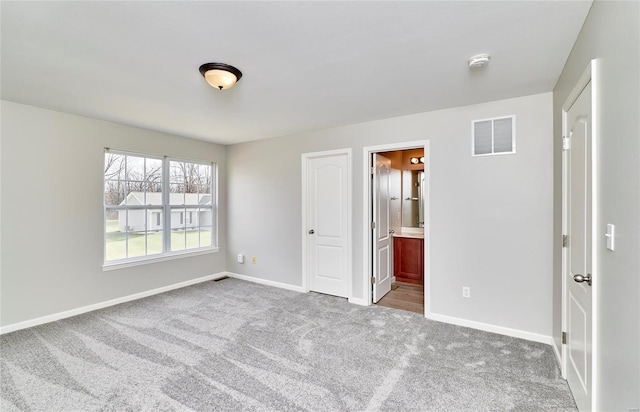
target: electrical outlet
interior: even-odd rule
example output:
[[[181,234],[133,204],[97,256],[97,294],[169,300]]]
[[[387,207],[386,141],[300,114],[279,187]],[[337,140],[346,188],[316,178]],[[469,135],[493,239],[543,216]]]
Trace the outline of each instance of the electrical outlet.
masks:
[[[463,287],[462,290],[462,296],[466,298],[469,298],[470,296],[470,287]]]
[[[257,260],[257,259],[254,255],[252,258],[252,263],[255,264],[256,264]]]

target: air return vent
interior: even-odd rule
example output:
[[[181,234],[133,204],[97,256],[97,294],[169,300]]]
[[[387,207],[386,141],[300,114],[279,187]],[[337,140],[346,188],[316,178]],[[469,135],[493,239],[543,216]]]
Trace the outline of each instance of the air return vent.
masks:
[[[515,116],[504,117],[488,119],[476,120],[472,122],[473,143],[472,152],[472,156],[480,156],[502,154],[511,154],[515,153]]]

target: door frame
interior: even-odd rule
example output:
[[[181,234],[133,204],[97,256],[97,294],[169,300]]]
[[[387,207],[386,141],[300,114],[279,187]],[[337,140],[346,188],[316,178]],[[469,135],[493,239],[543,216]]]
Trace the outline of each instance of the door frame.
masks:
[[[592,285],[591,342],[591,404],[594,410],[597,406],[597,392],[598,382],[597,378],[598,340],[597,316],[598,310],[598,279],[599,275],[598,252],[602,241],[598,238],[599,214],[597,198],[599,192],[598,187],[598,153],[597,149],[598,143],[598,103],[599,99],[598,86],[598,59],[592,59],[586,69],[568,96],[562,107],[562,138],[568,135],[567,113],[587,85],[591,82],[591,155],[588,160],[591,167],[591,197],[589,201],[591,206],[592,270],[591,274],[593,279]],[[568,230],[568,153],[563,148],[562,153],[562,235],[567,234]],[[567,278],[568,274],[568,249],[562,246],[562,331],[568,331],[568,312],[567,308],[568,302],[566,297],[568,288]],[[568,349],[566,344],[561,344],[561,371],[563,378],[567,378],[568,362]]]
[[[363,171],[362,175],[363,197],[362,201],[363,253],[363,286],[362,294],[364,302],[358,302],[364,305],[372,305],[372,295],[371,278],[373,274],[372,257],[373,242],[371,224],[373,220],[372,211],[373,194],[371,184],[371,172],[370,159],[372,154],[387,151],[424,148],[425,166],[424,165],[425,180],[423,209],[425,234],[424,239],[424,303],[424,316],[428,317],[430,313],[430,258],[429,254],[430,246],[430,221],[430,161],[429,140],[419,140],[363,147]]]
[[[302,289],[305,293],[310,291],[310,280],[311,272],[308,267],[308,256],[310,245],[307,229],[308,208],[307,199],[308,183],[307,185],[309,161],[318,158],[339,155],[347,155],[347,221],[347,266],[346,270],[347,276],[347,290],[349,301],[353,296],[352,276],[353,271],[352,256],[353,245],[352,226],[353,215],[352,200],[352,152],[351,148],[343,148],[334,150],[304,153],[301,156],[301,172],[302,222],[301,227],[302,261]]]

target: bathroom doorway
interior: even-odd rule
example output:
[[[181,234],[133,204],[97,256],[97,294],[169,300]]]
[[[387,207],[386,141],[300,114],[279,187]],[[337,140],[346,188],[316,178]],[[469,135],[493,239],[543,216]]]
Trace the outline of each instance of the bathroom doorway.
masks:
[[[363,214],[367,217],[367,267],[368,303],[421,313],[428,314],[428,271],[428,141],[364,148],[368,175],[365,186],[367,213]]]

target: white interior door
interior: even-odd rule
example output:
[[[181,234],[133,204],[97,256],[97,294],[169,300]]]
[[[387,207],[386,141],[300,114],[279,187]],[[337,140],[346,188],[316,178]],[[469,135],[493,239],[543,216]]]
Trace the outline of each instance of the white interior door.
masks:
[[[590,81],[566,114],[566,123],[569,141],[565,148],[567,152],[565,158],[567,162],[566,212],[568,241],[565,298],[567,344],[566,353],[566,377],[579,409],[583,411],[591,410],[592,373],[592,297],[591,276],[593,272],[592,261],[592,201],[591,104],[591,83]]]
[[[306,204],[308,209],[306,215],[307,256],[306,260],[310,290],[322,293],[343,297],[349,297],[348,283],[350,251],[349,240],[350,215],[349,210],[349,157],[347,153],[341,153],[316,157],[308,157],[307,166]]]
[[[387,293],[391,290],[392,266],[392,247],[393,247],[390,228],[390,184],[391,160],[379,154],[373,154],[373,162],[375,169],[373,176],[373,214],[374,218],[373,239],[373,276],[375,280],[373,287],[373,303],[377,302]]]

